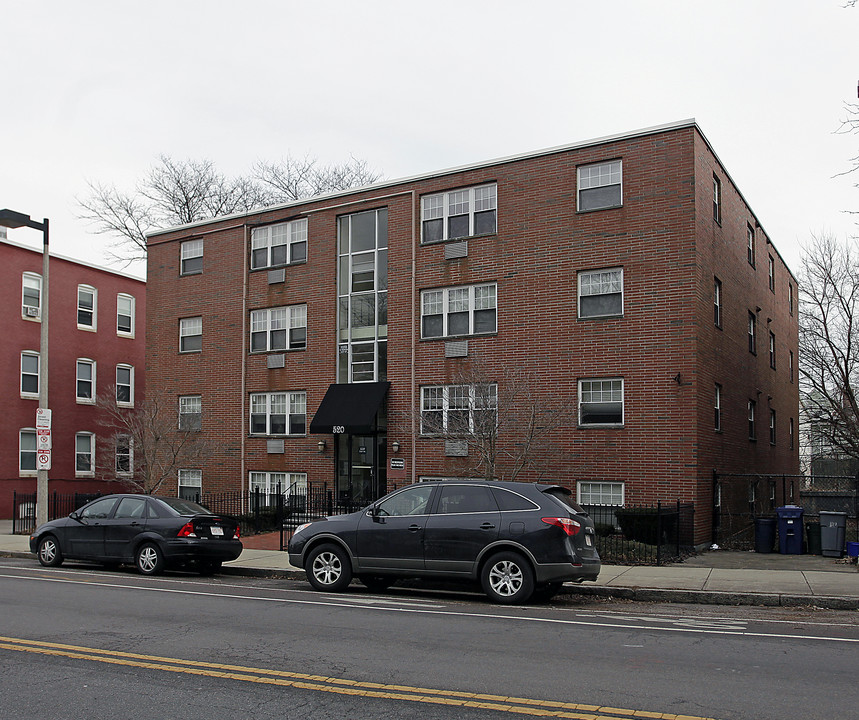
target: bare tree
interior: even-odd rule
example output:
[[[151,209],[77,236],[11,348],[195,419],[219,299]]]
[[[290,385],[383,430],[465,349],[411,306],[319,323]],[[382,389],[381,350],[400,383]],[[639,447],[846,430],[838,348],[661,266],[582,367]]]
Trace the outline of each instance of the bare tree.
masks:
[[[799,310],[799,367],[803,419],[812,437],[830,451],[842,456],[859,458],[859,409],[856,392],[859,379],[859,259],[849,242],[840,242],[828,235],[818,235],[804,249],[800,274],[801,290]]]
[[[307,157],[298,159],[288,156],[277,163],[259,162],[254,167],[254,177],[266,187],[270,195],[268,204],[292,201],[370,184],[380,179],[382,174],[369,167],[366,161],[353,158],[348,163],[327,165],[320,165],[316,159]]]
[[[98,397],[96,403],[102,418],[99,438],[100,448],[96,470],[104,478],[117,479],[134,491],[150,494],[158,492],[167,480],[176,479],[179,469],[199,466],[203,459],[211,455],[213,448],[191,424],[190,429],[179,429],[178,410],[174,398],[152,392],[143,401],[135,402],[134,407],[125,407],[118,403],[115,385]]]
[[[125,192],[115,186],[89,182],[89,194],[78,202],[81,218],[90,222],[97,233],[110,235],[115,239],[107,251],[110,258],[126,265],[146,258],[146,234],[158,229],[200,221],[367,184],[377,180],[382,176],[368,167],[365,161],[354,159],[342,164],[321,165],[313,158],[298,160],[289,157],[277,163],[258,163],[250,175],[230,178],[221,173],[210,160],[177,160],[163,154],[139,182],[133,192]]]
[[[533,373],[510,365],[493,373],[479,358],[472,356],[453,379],[453,384],[438,389],[438,395],[424,395],[419,413],[422,432],[438,435],[468,451],[459,469],[472,477],[499,480],[515,480],[524,474],[540,476],[547,470],[565,471],[569,468],[560,468],[557,435],[558,429],[575,422],[576,404],[564,400],[545,387]]]

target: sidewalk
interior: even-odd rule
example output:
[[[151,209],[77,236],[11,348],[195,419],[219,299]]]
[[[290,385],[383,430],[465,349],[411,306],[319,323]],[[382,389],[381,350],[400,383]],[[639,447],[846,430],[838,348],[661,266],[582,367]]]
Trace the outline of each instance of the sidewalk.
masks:
[[[659,567],[604,565],[596,582],[565,586],[565,590],[575,594],[643,601],[738,605],[807,606],[844,610],[859,610],[859,568],[846,560],[808,555],[788,555],[716,550],[694,556],[681,563]],[[223,573],[270,578],[304,578],[303,571],[290,565],[287,554],[278,550],[279,533],[244,538],[245,548],[239,558],[224,565]],[[34,557],[29,551],[28,537],[11,535],[11,521],[0,521],[0,557]]]

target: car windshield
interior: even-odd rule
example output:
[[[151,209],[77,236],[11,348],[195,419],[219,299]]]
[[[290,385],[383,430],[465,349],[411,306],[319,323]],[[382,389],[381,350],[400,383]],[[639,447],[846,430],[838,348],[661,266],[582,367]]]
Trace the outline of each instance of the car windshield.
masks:
[[[586,514],[585,510],[577,503],[572,498],[572,493],[564,488],[560,487],[555,487],[542,491],[547,495],[551,496],[567,508],[578,514]]]
[[[208,509],[192,501],[180,498],[168,497],[157,497],[156,499],[167,506],[177,514],[182,515],[212,514]]]

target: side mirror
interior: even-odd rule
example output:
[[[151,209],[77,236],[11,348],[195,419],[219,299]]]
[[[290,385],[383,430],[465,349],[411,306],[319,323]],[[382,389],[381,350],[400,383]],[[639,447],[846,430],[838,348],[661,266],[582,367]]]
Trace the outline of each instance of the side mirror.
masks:
[[[381,517],[382,517],[380,509],[378,505],[370,506],[369,513],[372,518],[374,522],[381,522]]]
[[[70,513],[68,517],[71,519],[78,521],[80,520],[80,516],[78,512],[74,511],[75,512]]]

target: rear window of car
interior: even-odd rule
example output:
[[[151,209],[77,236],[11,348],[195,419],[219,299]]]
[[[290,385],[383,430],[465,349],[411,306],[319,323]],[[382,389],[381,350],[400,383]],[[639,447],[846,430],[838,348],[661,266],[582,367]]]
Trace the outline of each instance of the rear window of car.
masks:
[[[168,509],[173,511],[173,514],[184,515],[212,514],[209,510],[194,502],[180,498],[160,497],[154,498],[156,507],[160,504],[166,505]],[[161,515],[161,508],[158,508],[159,515]]]
[[[545,495],[549,495],[559,502],[567,508],[572,510],[578,514],[586,514],[585,510],[572,498],[572,492],[560,487],[555,487],[543,491]]]
[[[539,508],[536,504],[519,494],[514,492],[499,488],[492,488],[493,494],[500,510],[503,511],[528,510],[533,510]]]

